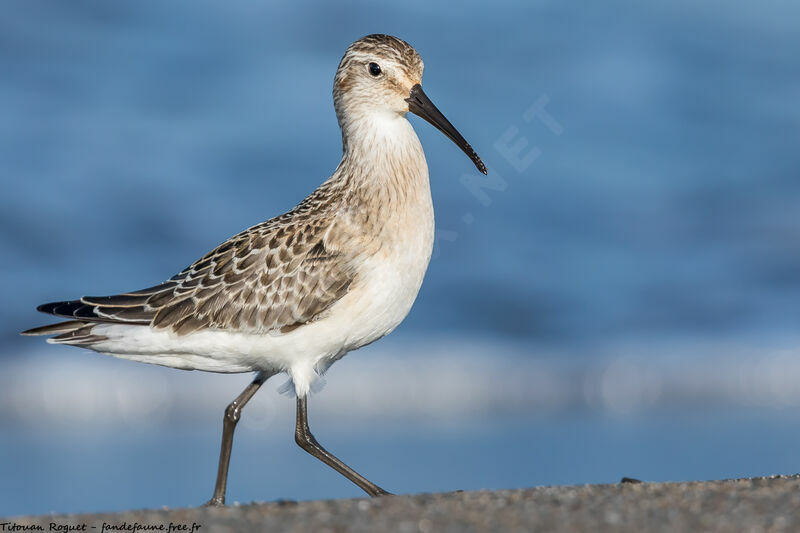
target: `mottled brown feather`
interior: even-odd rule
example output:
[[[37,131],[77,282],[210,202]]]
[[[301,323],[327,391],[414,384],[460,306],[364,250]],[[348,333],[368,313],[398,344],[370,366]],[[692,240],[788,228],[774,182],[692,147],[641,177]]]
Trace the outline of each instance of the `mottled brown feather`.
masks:
[[[290,212],[255,226],[231,238],[164,283],[147,289],[110,296],[85,297],[65,309],[81,309],[80,321],[88,323],[97,321],[149,325],[184,335],[203,329],[223,329],[227,331],[259,334],[275,330],[286,332],[315,320],[347,292],[355,276],[352,258],[336,251],[336,231],[332,229],[335,214],[347,189],[346,183],[328,181]],[[82,332],[72,334],[70,341],[81,336]],[[65,313],[53,313],[62,316],[72,316]],[[92,316],[86,316],[88,306]]]

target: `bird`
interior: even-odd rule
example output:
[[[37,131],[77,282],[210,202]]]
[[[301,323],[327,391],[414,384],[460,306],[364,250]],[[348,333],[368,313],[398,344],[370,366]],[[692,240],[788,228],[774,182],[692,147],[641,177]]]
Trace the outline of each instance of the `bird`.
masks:
[[[84,348],[119,358],[180,369],[225,373],[256,373],[252,381],[224,410],[221,446],[214,492],[207,505],[224,506],[234,432],[243,408],[268,378],[285,372],[296,399],[295,443],[374,497],[391,494],[352,469],[323,447],[309,430],[308,397],[313,384],[340,358],[387,335],[406,318],[418,294],[432,254],[434,239],[434,214],[427,162],[419,139],[406,114],[410,112],[430,123],[455,143],[484,175],[488,170],[476,152],[422,91],[423,62],[418,52],[404,40],[386,34],[371,34],[357,40],[347,48],[334,75],[333,102],[342,136],[342,158],[330,177],[293,209],[236,234],[164,282],[148,288],[107,296],[90,296],[40,305],[37,310],[67,320],[23,331],[22,335],[51,335],[47,342]]]

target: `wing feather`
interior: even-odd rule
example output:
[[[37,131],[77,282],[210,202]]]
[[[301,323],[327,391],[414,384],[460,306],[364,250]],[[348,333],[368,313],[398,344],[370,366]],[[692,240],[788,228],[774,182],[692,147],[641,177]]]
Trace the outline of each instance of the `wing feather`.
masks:
[[[164,283],[137,291],[108,296],[87,296],[77,300],[45,304],[37,308],[42,312],[86,322],[105,322],[147,325],[171,330],[181,336],[201,329],[217,329],[253,333],[263,333],[274,330],[289,331],[316,319],[347,292],[355,276],[352,259],[337,251],[328,242],[331,238],[330,223],[324,224],[306,217],[299,223],[292,223],[283,216],[254,227],[230,239]]]

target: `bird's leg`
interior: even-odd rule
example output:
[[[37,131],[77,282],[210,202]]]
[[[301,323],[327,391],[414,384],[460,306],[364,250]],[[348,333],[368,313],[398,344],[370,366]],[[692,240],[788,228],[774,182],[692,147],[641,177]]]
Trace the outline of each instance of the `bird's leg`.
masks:
[[[391,494],[390,493],[371,482],[356,472],[336,457],[323,448],[317,441],[310,431],[308,423],[307,410],[307,396],[297,397],[297,413],[295,439],[298,445],[313,456],[319,459],[354,483],[372,497]]]
[[[259,372],[254,379],[235,400],[230,403],[225,410],[223,421],[223,430],[217,478],[213,497],[204,505],[213,506],[220,506],[225,504],[225,498],[227,481],[234,431],[241,414],[241,410],[271,375],[265,372]]]

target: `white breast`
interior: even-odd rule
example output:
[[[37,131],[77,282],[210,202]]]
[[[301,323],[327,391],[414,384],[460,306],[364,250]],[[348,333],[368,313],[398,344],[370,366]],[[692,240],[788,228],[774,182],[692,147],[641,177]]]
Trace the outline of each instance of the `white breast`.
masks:
[[[362,183],[371,217],[380,221],[379,225],[366,228],[370,250],[369,255],[362,255],[362,263],[358,266],[356,280],[345,298],[331,309],[331,315],[337,314],[347,318],[349,332],[343,349],[350,351],[370,343],[391,332],[407,315],[419,291],[431,256],[434,237],[434,216],[425,155],[416,133],[405,118],[389,115],[378,115],[372,118],[369,130],[374,133],[361,140],[364,146],[360,157],[372,161],[371,171]]]
[[[348,309],[342,315],[350,316],[351,330],[346,345],[346,350],[352,350],[370,343],[387,334],[397,327],[408,313],[420,289],[432,252],[434,229],[433,213],[431,208],[427,217],[416,217],[413,224],[406,223],[401,233],[382,247],[378,254],[366,259],[358,275],[358,284],[341,302],[341,307]],[[332,313],[345,310],[332,309]]]

